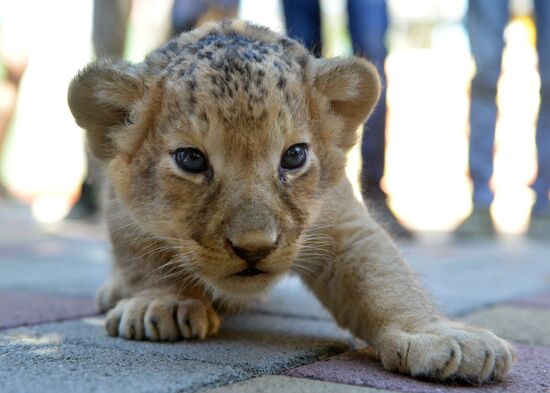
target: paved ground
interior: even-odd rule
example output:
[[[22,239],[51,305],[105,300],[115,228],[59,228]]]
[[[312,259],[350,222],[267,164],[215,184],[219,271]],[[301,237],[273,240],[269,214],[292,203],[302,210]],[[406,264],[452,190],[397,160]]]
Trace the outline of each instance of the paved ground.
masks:
[[[93,302],[94,292],[108,272],[109,249],[101,225],[66,225],[41,229],[34,224],[26,208],[0,205],[0,392],[189,392],[202,391],[223,393],[234,392],[450,392],[550,392],[550,245],[511,238],[488,243],[455,244],[444,238],[424,237],[417,243],[404,246],[404,252],[446,312],[473,323],[487,326],[516,343],[519,351],[519,362],[512,375],[500,383],[482,387],[444,386],[388,373],[361,348],[362,344],[337,327],[328,315],[295,277],[287,279],[249,313],[224,320],[222,333],[213,340],[170,344],[136,343],[105,336]]]

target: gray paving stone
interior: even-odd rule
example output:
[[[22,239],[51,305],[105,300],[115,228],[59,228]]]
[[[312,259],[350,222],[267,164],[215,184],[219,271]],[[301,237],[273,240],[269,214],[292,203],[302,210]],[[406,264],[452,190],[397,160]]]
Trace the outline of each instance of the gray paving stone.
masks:
[[[193,391],[230,383],[267,373],[279,373],[347,349],[354,343],[346,333],[338,330],[328,314],[297,277],[290,277],[280,283],[266,300],[258,302],[253,307],[260,314],[226,318],[221,335],[207,341],[164,344],[133,342],[107,337],[103,332],[100,319],[88,319],[46,324],[0,332],[0,392],[131,391]],[[530,243],[483,243],[464,245],[446,244],[425,244],[421,242],[407,248],[404,252],[446,313],[457,315],[494,303],[531,295],[550,289],[549,246]],[[39,228],[31,228],[16,215],[8,217],[8,226],[0,227],[0,289],[33,291],[38,294],[92,296],[109,271],[109,247],[103,232],[97,227],[65,227],[48,234]],[[536,315],[513,309],[503,311],[487,310],[467,316],[471,322],[486,325],[506,337],[522,342],[550,345],[544,335],[550,330],[548,315],[536,309]],[[525,359],[547,358],[548,347],[536,347]],[[298,387],[310,381],[295,379]],[[259,381],[242,385],[246,389]],[[382,388],[393,389],[387,385],[376,385]],[[522,383],[534,378],[526,376]]]
[[[148,356],[134,352],[114,349],[87,347],[65,343],[59,335],[45,335],[38,338],[21,333],[7,337],[3,337],[0,349],[0,392],[5,393],[47,393],[72,392],[87,393],[118,392],[122,393],[195,391],[201,387],[215,386],[248,378],[248,374],[239,368],[184,360],[162,355]]]
[[[102,319],[96,318],[45,324],[26,328],[8,330],[0,334],[0,350],[9,341],[9,337],[22,334],[34,340],[40,340],[44,337],[57,336],[65,345],[80,345],[84,347],[103,348],[107,350],[118,350],[151,357],[161,356],[181,360],[189,360],[224,365],[236,366],[255,374],[278,373],[289,368],[304,364],[349,349],[349,336],[338,328],[331,322],[324,321],[296,320],[265,315],[249,315],[229,319],[224,323],[222,331],[218,336],[202,341],[192,341],[173,343],[156,343],[127,341],[123,339],[109,337],[104,333]]]
[[[90,224],[65,222],[47,226],[40,226],[33,220],[29,209],[24,206],[0,206],[0,289],[21,290],[33,291],[39,293],[58,294],[92,298],[109,271],[110,254],[104,224]]]
[[[463,315],[474,310],[494,304],[541,293],[550,289],[550,265],[548,257],[550,253],[550,245],[514,239],[504,239],[500,241],[489,242],[459,243],[447,242],[419,243],[403,247],[404,254],[435,298],[444,312],[450,315]]]
[[[0,264],[0,289],[32,291],[36,293],[42,293],[93,298],[101,284],[106,278],[110,269],[108,263],[95,263],[82,261],[79,256],[70,256],[64,255],[48,258],[28,257],[20,257],[16,259],[4,260]],[[83,249],[82,254],[88,251]]]
[[[486,243],[463,244],[447,243],[430,245],[420,244],[405,246],[404,253],[412,266],[442,309],[447,314],[453,316],[463,315],[474,310],[498,303],[533,295],[550,289],[550,263],[546,260],[550,254],[550,247],[536,243],[524,242],[492,242]],[[317,319],[331,319],[330,315],[297,276],[290,276],[275,287],[269,297],[255,304],[253,308],[267,313]]]
[[[391,391],[360,387],[343,384],[339,384],[308,379],[282,376],[264,376],[242,382],[205,391],[204,393],[276,393],[284,392],[289,393],[382,393]]]
[[[549,245],[520,241],[500,241],[482,243],[460,244],[449,242],[432,242],[421,239],[416,244],[402,246],[404,253],[444,311],[452,315],[460,315],[485,306],[535,294],[550,289],[550,265],[547,261],[550,250]],[[92,297],[109,272],[110,252],[103,225],[82,225],[65,223],[59,228],[40,229],[20,210],[0,209],[1,222],[8,222],[9,230],[0,228],[0,289],[30,290],[38,292]],[[290,277],[279,284],[267,300],[257,303],[255,308],[267,313],[318,319],[330,319],[329,315],[310,292],[303,285],[297,277]]]
[[[545,293],[537,294],[537,295],[520,299],[510,302],[511,305],[515,305],[520,307],[539,308],[543,309],[550,310],[550,291]]]
[[[251,309],[260,311],[265,313],[292,316],[301,318],[322,319],[331,320],[332,316],[329,313],[320,303],[315,296],[305,285],[297,275],[290,275],[284,279],[274,287],[268,297],[262,299],[251,305]]]
[[[446,314],[456,316],[490,305],[536,294],[550,289],[550,264],[547,260],[550,253],[550,246],[521,241],[463,244],[455,243],[415,244],[402,246],[405,256],[442,309]],[[330,315],[297,276],[291,276],[275,287],[268,298],[256,304],[253,308],[269,313],[310,318],[331,319]]]
[[[550,346],[550,310],[546,310],[516,307],[512,306],[496,306],[488,309],[475,312],[465,317],[464,320],[473,324],[490,328],[493,332],[503,337],[513,341],[530,344],[545,345]]]
[[[97,308],[94,301],[90,299],[84,299],[72,298],[64,296],[45,294],[40,294],[17,291],[10,291],[0,290],[0,329],[57,321],[79,318],[87,316],[94,316],[98,314]]]
[[[510,374],[500,381],[479,385],[474,385],[455,383],[444,384],[424,379],[418,379],[385,370],[379,360],[375,360],[370,353],[360,351],[348,352],[290,370],[286,374],[290,376],[315,379],[329,382],[361,386],[366,386],[408,393],[548,393],[550,388],[550,348],[541,346],[534,346],[517,344],[517,352],[518,360]]]

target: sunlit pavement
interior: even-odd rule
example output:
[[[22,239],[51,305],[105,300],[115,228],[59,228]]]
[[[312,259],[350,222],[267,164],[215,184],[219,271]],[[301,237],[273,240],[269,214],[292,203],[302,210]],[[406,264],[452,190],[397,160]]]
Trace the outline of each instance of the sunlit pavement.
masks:
[[[444,386],[388,373],[361,348],[362,344],[337,327],[328,315],[295,276],[283,281],[268,298],[256,304],[253,312],[224,320],[221,333],[211,340],[162,344],[134,342],[108,337],[103,333],[101,316],[97,315],[93,299],[94,293],[109,271],[109,248],[102,224],[67,223],[43,228],[34,223],[27,207],[0,203],[0,392],[173,392],[196,391],[241,392],[463,392],[550,392],[550,249],[549,245],[507,236],[492,242],[455,243],[445,235],[421,235],[416,243],[402,245],[403,251],[444,310],[448,313],[476,324],[487,326],[518,345],[519,362],[514,371],[504,382],[481,387]]]

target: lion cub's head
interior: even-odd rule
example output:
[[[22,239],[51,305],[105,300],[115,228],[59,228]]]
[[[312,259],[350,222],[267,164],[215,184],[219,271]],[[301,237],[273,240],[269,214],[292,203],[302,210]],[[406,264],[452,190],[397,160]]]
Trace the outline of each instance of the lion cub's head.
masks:
[[[107,174],[117,198],[142,230],[175,246],[180,259],[212,289],[222,294],[244,295],[262,289],[290,268],[300,248],[302,235],[318,214],[321,199],[344,177],[345,155],[356,141],[358,126],[366,120],[379,96],[379,80],[374,67],[360,58],[315,59],[299,44],[261,27],[235,21],[210,24],[174,39],[151,54],[140,64],[103,60],[90,64],[74,79],[69,90],[69,105],[78,124],[86,129],[91,152],[106,163]]]

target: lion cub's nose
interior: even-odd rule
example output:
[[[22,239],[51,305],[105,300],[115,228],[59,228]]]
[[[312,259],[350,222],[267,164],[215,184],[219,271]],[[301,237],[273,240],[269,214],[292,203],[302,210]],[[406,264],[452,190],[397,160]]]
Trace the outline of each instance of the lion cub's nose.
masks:
[[[237,256],[238,256],[246,261],[250,267],[256,266],[256,263],[270,254],[273,248],[252,251],[245,249],[233,246],[233,249]]]
[[[256,263],[270,254],[276,246],[277,238],[276,234],[264,233],[249,233],[242,235],[227,239],[236,255],[247,262],[250,267],[253,267]]]

